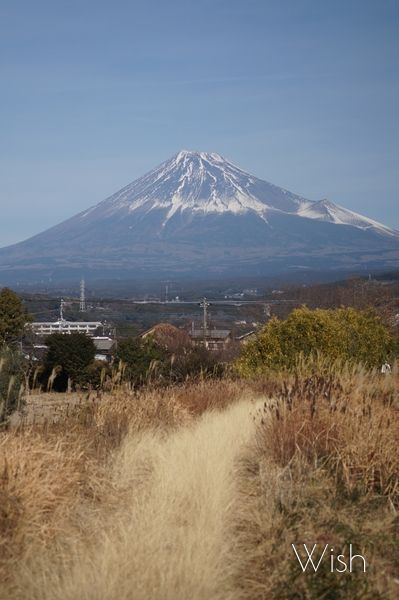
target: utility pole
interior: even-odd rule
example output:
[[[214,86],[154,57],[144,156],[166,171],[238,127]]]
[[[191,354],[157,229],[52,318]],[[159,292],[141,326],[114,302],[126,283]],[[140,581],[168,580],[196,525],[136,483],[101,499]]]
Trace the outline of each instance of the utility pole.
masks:
[[[210,305],[211,304],[207,302],[207,300],[205,296],[200,304],[200,307],[203,308],[203,328],[204,342],[205,342],[207,334],[207,310]]]
[[[64,319],[63,311],[64,307],[64,301],[61,297],[60,306],[60,321],[63,321]]]
[[[80,304],[79,311],[81,312],[85,312],[86,310],[85,291],[85,281],[83,277],[80,282]]]

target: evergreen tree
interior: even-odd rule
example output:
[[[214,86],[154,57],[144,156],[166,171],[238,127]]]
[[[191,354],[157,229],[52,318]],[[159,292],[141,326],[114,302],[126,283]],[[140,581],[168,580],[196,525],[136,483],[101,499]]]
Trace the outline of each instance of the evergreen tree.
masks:
[[[94,360],[95,356],[95,346],[93,340],[83,333],[78,333],[66,334],[56,333],[46,337],[46,344],[48,348],[45,359],[45,373],[44,377],[48,379],[54,370],[58,371],[56,378],[55,376],[53,387],[58,391],[66,391],[69,379],[75,385],[84,385],[87,381],[88,377],[88,373],[87,369]]]
[[[135,384],[144,383],[154,374],[160,375],[164,368],[164,360],[166,356],[166,352],[159,347],[152,339],[143,340],[139,338],[128,338],[119,342],[115,357],[116,361],[119,362],[123,369],[123,375],[125,379]]]
[[[0,293],[0,345],[5,344],[14,344],[22,334],[26,323],[31,320],[29,315],[21,300],[15,292],[8,288],[3,288]]]

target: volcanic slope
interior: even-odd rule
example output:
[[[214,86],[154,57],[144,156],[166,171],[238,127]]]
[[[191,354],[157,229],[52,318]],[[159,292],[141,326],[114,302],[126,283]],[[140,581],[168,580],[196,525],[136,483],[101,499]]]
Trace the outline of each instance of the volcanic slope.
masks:
[[[103,201],[54,227],[23,242],[0,250],[0,279],[48,276],[59,277],[84,273],[102,277],[146,276],[159,277],[189,274],[203,276],[214,274],[262,274],[306,268],[321,269],[355,269],[363,266],[388,268],[395,265],[399,255],[399,233],[384,225],[325,200],[313,202],[247,173],[215,153],[182,151]]]

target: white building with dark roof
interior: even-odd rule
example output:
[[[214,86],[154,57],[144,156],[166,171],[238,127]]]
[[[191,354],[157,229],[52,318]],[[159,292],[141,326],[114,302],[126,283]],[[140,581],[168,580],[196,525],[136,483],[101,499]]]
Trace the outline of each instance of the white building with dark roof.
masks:
[[[63,315],[64,302],[61,298],[60,309],[60,314],[58,320],[51,322],[33,322],[28,324],[27,327],[36,335],[41,336],[45,336],[57,333],[67,334],[76,333],[83,333],[87,335],[94,336],[98,329],[103,327],[103,323],[96,321],[69,321],[65,319]]]
[[[53,322],[33,322],[29,324],[29,327],[35,335],[45,336],[57,333],[67,334],[76,333],[84,333],[87,335],[94,335],[98,329],[102,327],[102,323],[97,321],[90,322],[88,321],[68,321],[63,318]]]

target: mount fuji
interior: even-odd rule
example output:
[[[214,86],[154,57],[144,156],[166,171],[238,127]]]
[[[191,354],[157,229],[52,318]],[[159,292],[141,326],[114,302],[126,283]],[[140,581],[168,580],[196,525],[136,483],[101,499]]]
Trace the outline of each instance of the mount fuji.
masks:
[[[327,270],[353,270],[363,268],[388,268],[396,266],[399,255],[399,233],[382,224],[326,200],[314,202],[249,174],[215,153],[182,151],[100,203],[57,225],[23,242],[0,249],[0,281],[35,279],[46,277],[61,279],[85,275],[104,278],[161,277],[228,275],[261,275],[302,269]]]

